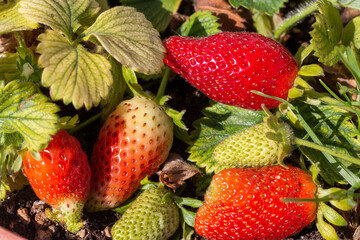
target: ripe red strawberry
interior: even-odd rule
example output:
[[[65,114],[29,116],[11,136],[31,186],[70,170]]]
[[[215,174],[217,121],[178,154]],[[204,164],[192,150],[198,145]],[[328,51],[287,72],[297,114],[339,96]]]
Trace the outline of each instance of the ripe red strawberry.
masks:
[[[244,108],[255,110],[261,109],[261,104],[265,104],[268,109],[276,107],[281,103],[279,101],[263,97],[250,92],[251,90],[255,90],[284,99],[288,97],[288,92],[297,76],[298,66],[294,58],[284,46],[270,39],[256,33],[240,32],[223,32],[218,34],[213,35],[203,38],[197,38],[177,36],[173,36],[167,39],[164,44],[167,51],[164,61],[168,66],[209,97],[216,101],[226,104],[238,106]]]
[[[234,239],[238,240],[265,239],[282,239],[298,232],[307,225],[313,221],[316,215],[316,203],[312,202],[288,202],[282,201],[282,198],[315,198],[316,186],[313,182],[311,175],[298,168],[290,166],[285,167],[281,166],[269,166],[257,168],[232,168],[224,170],[214,176],[205,196],[205,201],[204,205],[200,207],[196,215],[195,224],[195,231],[204,237],[213,240],[219,240]]]
[[[82,226],[81,218],[84,205],[88,197],[90,189],[90,181],[91,173],[86,154],[81,148],[80,144],[76,138],[70,135],[64,130],[59,130],[52,138],[47,147],[40,151],[41,160],[35,159],[29,151],[25,152],[23,159],[23,170],[29,181],[34,191],[39,198],[51,205],[53,212],[48,211],[47,216],[53,220],[63,222],[67,226],[67,230],[73,232],[77,232]]]
[[[140,182],[144,177],[153,175],[162,163],[166,160],[173,142],[173,124],[172,120],[157,103],[144,97],[138,96],[129,100],[123,101],[111,114],[100,131],[97,142],[94,147],[91,160],[92,176],[92,186],[87,208],[91,212],[104,210],[114,208],[123,202],[133,194],[140,187]]]

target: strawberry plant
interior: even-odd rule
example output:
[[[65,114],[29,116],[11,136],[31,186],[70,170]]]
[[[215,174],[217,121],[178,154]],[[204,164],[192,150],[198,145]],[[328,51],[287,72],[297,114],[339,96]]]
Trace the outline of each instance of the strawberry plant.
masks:
[[[360,1],[330,0],[306,1],[287,0],[255,1],[235,0],[195,1],[183,0],[34,0],[0,0],[0,213],[5,216],[0,225],[31,239],[43,234],[52,239],[252,239],[320,238],[329,239],[358,238],[358,205],[360,182],[360,111],[359,107],[360,65]],[[15,215],[23,219],[15,221]]]

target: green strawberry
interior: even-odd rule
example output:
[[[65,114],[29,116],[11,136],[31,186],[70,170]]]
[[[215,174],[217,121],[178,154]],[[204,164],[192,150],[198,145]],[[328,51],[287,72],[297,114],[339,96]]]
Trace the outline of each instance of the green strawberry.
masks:
[[[218,145],[215,148],[213,152],[213,158],[225,168],[236,167],[256,167],[270,165],[277,163],[282,163],[284,157],[288,155],[291,151],[291,144],[292,130],[287,124],[280,122],[274,122],[275,118],[270,116],[267,121],[252,126],[230,136]]]
[[[160,187],[147,190],[140,194],[139,196],[125,212],[119,220],[112,227],[111,232],[113,240],[126,240],[130,239],[135,240],[166,240],[175,233],[179,225],[179,209],[171,196],[171,192],[160,186]]]

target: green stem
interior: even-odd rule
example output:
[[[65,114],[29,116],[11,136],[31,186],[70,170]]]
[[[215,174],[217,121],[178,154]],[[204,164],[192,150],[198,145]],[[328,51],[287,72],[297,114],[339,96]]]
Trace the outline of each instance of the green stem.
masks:
[[[301,20],[312,13],[317,10],[318,6],[317,5],[317,1],[313,1],[309,3],[309,5],[304,8],[300,10],[297,10],[295,14],[290,17],[286,18],[276,29],[274,32],[274,37],[275,39],[279,39],[281,35],[294,25],[299,21]]]
[[[168,66],[167,68],[166,66],[165,71],[163,76],[158,90],[155,99],[156,102],[159,102],[162,97],[164,96],[165,91],[168,81],[171,71],[171,70]]]
[[[353,163],[359,165],[360,165],[360,159],[358,158],[353,157],[349,155],[343,154],[335,151],[323,146],[321,146],[312,142],[301,139],[296,137],[295,136],[294,141],[295,144],[311,148],[322,152],[327,153],[335,157],[337,157]]]
[[[22,36],[20,33],[21,32],[15,31],[14,34],[18,42],[20,47],[22,48],[26,48],[26,45]]]
[[[95,115],[83,122],[79,124],[75,127],[71,129],[68,131],[71,135],[82,129],[87,126],[99,119],[102,115],[102,112],[99,113]]]

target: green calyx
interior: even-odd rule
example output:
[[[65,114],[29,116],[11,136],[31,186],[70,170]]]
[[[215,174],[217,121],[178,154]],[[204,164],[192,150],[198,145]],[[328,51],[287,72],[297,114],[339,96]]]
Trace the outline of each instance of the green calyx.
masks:
[[[66,228],[69,232],[76,233],[83,227],[83,224],[81,220],[82,216],[82,210],[85,204],[81,202],[65,201],[53,208],[52,210],[48,209],[47,208],[45,212],[47,217],[52,221],[62,223],[66,225]]]
[[[292,141],[293,135],[292,130],[289,125],[281,121],[269,112],[267,118],[266,116],[264,122],[254,125],[240,132],[233,134],[218,145],[216,147],[213,153],[213,157],[215,161],[225,166],[225,168],[238,167],[257,167],[276,164],[277,163],[283,165],[283,160],[292,150]]]

